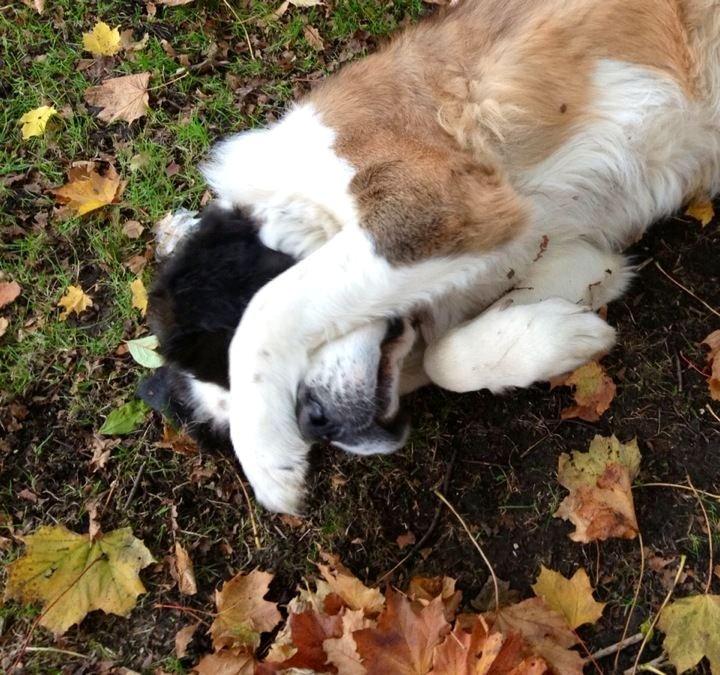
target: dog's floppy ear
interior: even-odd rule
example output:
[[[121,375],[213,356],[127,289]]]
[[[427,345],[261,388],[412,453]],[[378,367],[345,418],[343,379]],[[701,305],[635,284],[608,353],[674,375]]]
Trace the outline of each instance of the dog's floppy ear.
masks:
[[[521,200],[501,171],[492,164],[480,165],[435,149],[416,150],[412,148],[398,159],[382,159],[371,164],[357,173],[350,186],[358,201],[361,226],[370,232],[380,253],[394,264],[405,264],[440,255],[487,252],[513,239],[525,224],[526,211]]]

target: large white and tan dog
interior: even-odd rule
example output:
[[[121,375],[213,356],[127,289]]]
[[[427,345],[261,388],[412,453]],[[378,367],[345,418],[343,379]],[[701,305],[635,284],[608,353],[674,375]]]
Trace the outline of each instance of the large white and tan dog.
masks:
[[[438,384],[460,391],[486,386],[493,367],[502,386],[527,384],[552,372],[552,364],[573,348],[583,357],[612,344],[612,330],[562,297],[568,283],[582,289],[593,283],[598,266],[619,264],[614,253],[639,238],[649,224],[679,207],[691,195],[720,189],[720,3],[714,0],[465,0],[401,33],[385,48],[333,75],[271,128],[237,135],[220,144],[204,171],[222,206],[247,208],[259,223],[262,242],[302,260],[259,290],[247,309],[230,347],[230,428],[233,445],[260,502],[274,510],[297,511],[302,504],[308,446],[299,433],[295,413],[296,395],[314,350],[330,340],[383,317],[421,312],[424,305],[448,309],[425,353],[424,369]],[[535,353],[524,363],[520,354],[510,363],[502,357],[529,325],[541,326]],[[513,286],[517,289],[475,320],[455,326]],[[622,292],[622,274],[608,296]]]

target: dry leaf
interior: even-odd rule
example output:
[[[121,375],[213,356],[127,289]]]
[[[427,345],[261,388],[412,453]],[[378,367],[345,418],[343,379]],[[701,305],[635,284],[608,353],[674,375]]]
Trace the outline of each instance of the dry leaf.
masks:
[[[216,604],[218,613],[210,629],[214,648],[219,649],[224,647],[254,650],[259,644],[261,633],[271,631],[282,619],[276,605],[263,599],[267,593],[269,584],[274,576],[268,573],[255,570],[247,574],[240,573],[225,583],[220,591],[216,591]]]
[[[201,622],[197,622],[186,626],[178,631],[175,636],[175,651],[177,658],[184,658],[187,654],[187,648],[194,636]]]
[[[416,538],[413,532],[409,531],[405,533],[398,536],[396,540],[398,547],[402,550],[408,546],[414,545],[416,542]]]
[[[382,611],[385,603],[382,593],[377,588],[369,588],[358,579],[346,568],[340,562],[338,557],[321,552],[321,556],[329,565],[317,565],[333,593],[337,594],[351,610],[363,610],[366,615],[373,615]]]
[[[593,361],[577,369],[559,384],[575,388],[573,394],[576,405],[565,409],[561,413],[561,419],[577,418],[592,422],[598,421],[603,413],[607,411],[616,393],[616,385],[598,362]]]
[[[449,577],[415,577],[410,581],[407,592],[407,596],[414,602],[417,602],[424,606],[426,606],[437,597],[441,597],[445,612],[445,616],[448,621],[452,621],[462,600],[462,592],[455,590],[456,580]]]
[[[481,616],[475,616],[469,632],[458,622],[452,633],[448,634],[443,643],[437,646],[434,651],[432,675],[475,675],[479,673],[487,673],[498,657],[503,647],[505,640],[504,636],[500,633],[491,634],[486,622]],[[522,656],[518,654],[517,662],[522,661]],[[509,672],[505,669],[495,672]]]
[[[121,43],[122,49],[125,51],[141,51],[146,47],[149,39],[149,33],[145,32],[139,41],[135,41],[133,31],[132,29],[128,29],[120,33]]]
[[[141,274],[148,262],[148,259],[143,255],[134,255],[127,260],[122,263],[133,273],[137,275]]]
[[[9,321],[4,317],[0,317],[0,337],[3,337],[5,334],[9,325]]]
[[[270,664],[281,670],[285,670],[293,668],[306,669],[317,672],[324,671],[327,658],[323,645],[326,640],[340,638],[343,632],[342,617],[338,615],[332,615],[320,614],[312,610],[299,613],[291,613],[288,620],[291,631],[292,645],[297,649],[287,660],[278,664]]]
[[[132,307],[137,309],[141,312],[141,316],[145,316],[147,310],[148,300],[147,292],[142,279],[138,278],[130,283],[130,288],[132,295]]]
[[[64,633],[72,625],[81,621],[88,612],[98,609],[125,617],[135,606],[137,596],[146,591],[138,576],[139,571],[154,561],[150,553],[141,541],[133,536],[130,528],[119,529],[102,535],[92,541],[89,535],[76,534],[61,526],[43,526],[34,533],[23,538],[26,547],[25,554],[7,567],[8,577],[5,598],[27,603],[41,600],[44,604],[39,623],[57,635]]]
[[[353,634],[356,631],[372,627],[375,623],[364,617],[364,613],[360,610],[345,610],[342,616],[342,635],[337,638],[326,639],[323,643],[323,648],[327,656],[327,663],[336,667],[338,672],[344,675],[365,675],[367,671],[361,660]]]
[[[42,136],[45,132],[49,119],[58,114],[56,109],[52,106],[41,106],[27,112],[19,119],[18,123],[22,125],[21,131],[23,140],[26,140],[31,137]]]
[[[197,593],[197,587],[195,577],[193,564],[185,548],[179,542],[175,542],[175,560],[174,560],[176,579],[178,583],[178,588],[181,594],[186,595],[193,595]]]
[[[117,77],[106,80],[99,86],[91,87],[87,89],[84,95],[85,101],[91,105],[102,108],[98,115],[99,119],[109,123],[119,120],[131,122],[145,115],[149,107],[149,95],[147,91],[150,76],[149,72]]]
[[[15,301],[21,292],[21,287],[17,282],[14,281],[10,282],[0,282],[0,308],[10,304]]]
[[[321,36],[317,29],[312,26],[306,25],[303,31],[304,36],[309,45],[316,51],[323,51],[325,48],[325,46]]]
[[[707,360],[710,365],[711,373],[708,379],[708,384],[712,400],[720,400],[720,330],[716,330],[706,337],[702,344],[709,348],[709,352],[707,356]]]
[[[252,654],[243,653],[239,650],[230,650],[224,649],[216,653],[205,656],[192,670],[200,675],[254,675],[256,663]]]
[[[95,56],[112,56],[121,50],[121,40],[118,28],[111,29],[105,22],[97,22],[90,33],[83,33],[83,48]]]
[[[401,594],[391,590],[386,597],[386,608],[378,619],[377,627],[358,630],[353,635],[359,653],[369,673],[393,673],[393,675],[427,673],[431,667],[434,648],[440,643],[450,627],[444,616],[444,609],[441,598],[437,598],[419,611],[413,609],[411,602]]]
[[[194,440],[183,431],[174,428],[165,421],[163,427],[163,439],[155,444],[159,448],[169,449],[182,455],[190,456],[198,454],[198,447]]]
[[[586,623],[594,623],[601,617],[605,604],[595,601],[592,588],[586,571],[582,568],[577,570],[572,578],[568,579],[559,573],[542,566],[541,571],[536,583],[532,587],[535,594],[543,600],[547,606],[563,615],[569,627],[574,629]]]
[[[128,220],[123,226],[122,231],[127,237],[131,239],[135,239],[139,238],[145,228],[136,220]]]
[[[685,215],[689,216],[700,222],[703,228],[704,227],[711,223],[715,215],[713,204],[708,197],[695,200],[689,204],[685,212]]]
[[[636,440],[622,445],[615,436],[608,438],[596,436],[591,443],[587,453],[572,452],[572,456],[563,453],[559,459],[558,478],[560,483],[570,491],[554,515],[572,522],[577,530],[569,536],[572,540],[584,543],[611,538],[634,538],[638,532],[631,487],[632,481],[639,471],[640,455]]]
[[[663,644],[669,660],[680,674],[696,666],[705,657],[709,660],[711,673],[720,673],[720,595],[711,595],[707,594],[683,598],[672,603],[663,610],[658,621],[658,628],[666,634]]]
[[[504,633],[517,632],[531,646],[534,655],[542,657],[547,663],[555,675],[582,675],[584,662],[579,653],[569,649],[579,641],[567,625],[562,615],[548,608],[540,598],[532,598],[512,606],[501,609],[497,614],[494,628],[498,628]]]
[[[63,311],[59,315],[60,320],[66,320],[70,314],[74,313],[79,315],[94,304],[90,295],[85,294],[81,287],[70,285],[66,292],[58,302],[58,306],[63,307]]]
[[[76,211],[79,216],[112,203],[116,200],[121,183],[120,178],[111,164],[106,173],[101,176],[96,170],[93,162],[84,162],[71,168],[68,174],[68,182],[63,186],[52,191],[60,201]]]
[[[22,0],[26,6],[34,8],[38,13],[38,14],[42,14],[44,10],[45,0]]]

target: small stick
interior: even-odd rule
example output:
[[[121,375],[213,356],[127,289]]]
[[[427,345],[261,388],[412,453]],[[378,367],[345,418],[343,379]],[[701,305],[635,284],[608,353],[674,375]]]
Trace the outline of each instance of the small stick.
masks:
[[[656,260],[655,265],[663,275],[680,288],[692,297],[699,302],[707,309],[718,317],[720,318],[720,312],[714,308],[676,280],[662,268],[660,264]]]
[[[259,537],[257,525],[255,519],[251,500],[244,483],[236,471],[236,474],[245,498],[249,515],[254,538],[254,542],[257,550],[261,550],[262,548]]]
[[[640,647],[631,671],[633,675],[637,672],[640,659],[646,645],[655,628],[660,616],[670,600],[684,568],[686,561],[686,556],[681,554],[680,563],[671,587],[657,612],[649,626]]]
[[[700,496],[694,486],[688,474],[686,474],[688,483],[693,490],[697,499],[703,514],[708,534],[709,562],[709,572],[704,594],[709,595],[714,573],[713,556],[713,534],[706,508],[705,507]]]
[[[599,650],[595,652],[591,655],[592,658],[597,660],[616,653],[619,654],[622,650],[643,640],[644,634],[641,632],[626,638],[624,637],[621,641]]]
[[[466,523],[460,515],[439,490],[434,490],[434,494],[444,503],[458,520],[469,537],[473,544],[480,554],[488,569],[492,578],[495,597],[495,612],[499,611],[499,590],[498,581],[494,570],[489,560],[481,547],[473,536]]]
[[[679,484],[659,482],[653,482],[651,483],[643,483],[632,485],[633,489],[641,487],[667,487],[689,491],[693,491],[690,487]],[[720,495],[712,493],[696,488],[694,491],[709,498],[720,501]]]
[[[245,22],[241,20],[236,12],[233,7],[229,4],[228,0],[223,0],[223,2],[231,12],[237,21],[241,26],[244,33],[246,43],[248,47],[250,55],[252,60],[255,60],[255,55],[253,50],[248,32],[245,26]]]
[[[641,560],[640,561],[640,570],[638,580],[628,615],[624,627],[623,633],[621,638],[621,642],[625,639],[628,632],[633,613],[634,613],[642,586],[645,564],[644,541],[643,543],[642,534],[638,531],[638,538],[640,549]],[[613,672],[617,672],[619,660],[619,650],[615,657],[613,668]]]
[[[720,417],[709,404],[708,405],[707,403],[706,408],[710,414],[714,417],[717,422],[720,423]]]
[[[132,502],[139,486],[139,483],[144,472],[147,461],[146,459],[142,464],[135,478],[129,494],[124,506],[124,510],[127,510]]]
[[[36,653],[55,653],[69,656],[77,658],[86,659],[91,657],[89,655],[81,654],[73,651],[67,650],[51,647],[34,647],[30,646],[25,648],[25,652]]]
[[[664,665],[667,661],[664,655],[662,655],[644,664],[641,664],[637,669],[637,670],[645,672],[645,671],[654,673],[657,675],[666,675],[655,666]],[[631,675],[635,672],[634,668],[630,668],[625,671],[623,675]]]
[[[158,609],[170,609],[189,614],[199,622],[205,626],[208,624],[201,618],[204,614],[212,617],[216,615],[210,612],[174,604],[155,603],[153,606]]]

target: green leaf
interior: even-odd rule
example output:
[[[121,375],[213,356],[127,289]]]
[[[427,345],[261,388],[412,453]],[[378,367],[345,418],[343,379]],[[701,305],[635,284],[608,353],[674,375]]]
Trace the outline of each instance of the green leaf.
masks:
[[[127,345],[130,353],[133,358],[138,364],[147,368],[157,368],[163,365],[164,361],[162,356],[157,353],[158,341],[157,336],[150,335],[145,337],[134,340],[127,341]]]
[[[102,435],[123,435],[128,434],[135,430],[144,420],[149,408],[143,401],[138,399],[129,402],[120,407],[109,414],[99,431]]]

